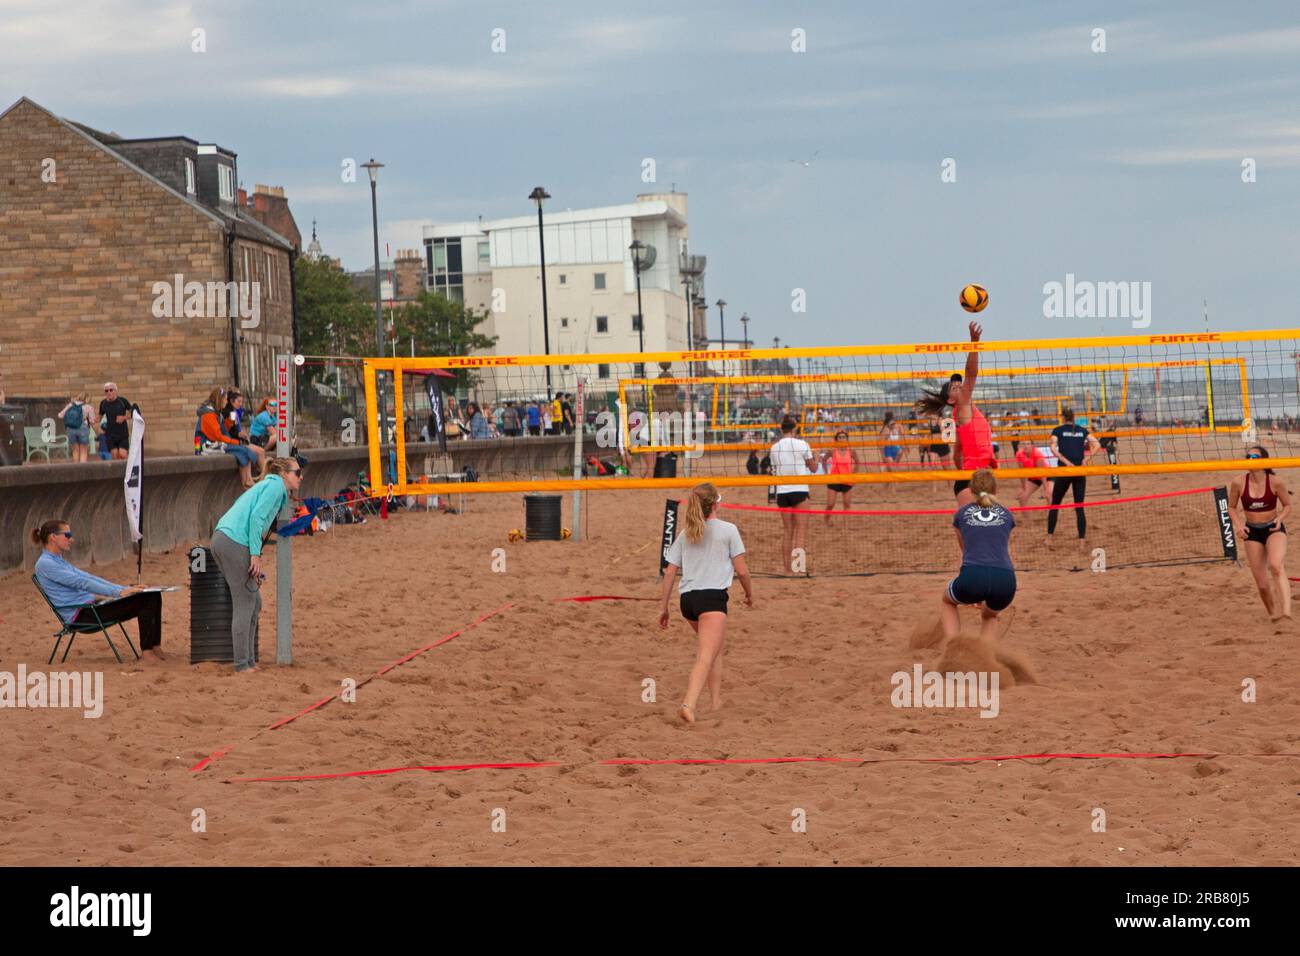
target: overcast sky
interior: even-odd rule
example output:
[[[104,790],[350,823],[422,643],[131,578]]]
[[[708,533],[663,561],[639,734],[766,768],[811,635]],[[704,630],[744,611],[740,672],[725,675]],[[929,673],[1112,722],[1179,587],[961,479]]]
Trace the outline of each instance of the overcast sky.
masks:
[[[1151,282],[1151,332],[1203,330],[1202,299],[1214,328],[1296,327],[1300,134],[1300,7],[1293,3],[1125,2],[793,3],[764,0],[706,3],[444,2],[0,0],[0,109],[25,95],[62,116],[130,137],[185,135],[236,150],[242,182],[283,185],[305,239],[315,218],[325,250],[360,269],[372,259],[368,186],[339,180],[344,158],[384,161],[379,190],[381,248],[420,247],[422,223],[528,214],[532,186],[546,186],[554,210],[616,204],[672,185],[689,194],[692,251],[708,256],[708,299],[726,298],[728,318],[748,312],[755,342],[818,345],[947,340],[965,335],[957,291],[970,280],[989,288],[988,338],[1131,332],[1132,321],[1044,317],[1044,283],[1077,280]],[[794,289],[806,290],[807,315],[790,310]],[[641,182],[646,158],[657,163],[657,184]],[[955,159],[956,183],[941,182],[941,163]],[[206,52],[192,52],[194,29],[206,30]],[[805,31],[806,53],[791,50],[795,30]],[[1254,160],[1256,183],[1242,182],[1245,159]],[[493,52],[493,30],[504,30],[505,52]],[[1105,29],[1105,53],[1093,51],[1097,29]]]

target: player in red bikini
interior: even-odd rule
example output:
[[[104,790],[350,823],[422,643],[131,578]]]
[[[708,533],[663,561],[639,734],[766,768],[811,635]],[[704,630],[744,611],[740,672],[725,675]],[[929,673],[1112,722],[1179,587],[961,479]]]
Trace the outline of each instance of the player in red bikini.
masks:
[[[1292,604],[1289,580],[1284,567],[1287,545],[1287,538],[1284,520],[1291,510],[1290,495],[1284,483],[1270,468],[1249,472],[1231,483],[1229,490],[1229,507],[1239,540],[1243,540],[1249,564],[1263,602],[1272,620],[1292,619]],[[1247,459],[1268,458],[1267,450],[1257,445],[1248,450]]]

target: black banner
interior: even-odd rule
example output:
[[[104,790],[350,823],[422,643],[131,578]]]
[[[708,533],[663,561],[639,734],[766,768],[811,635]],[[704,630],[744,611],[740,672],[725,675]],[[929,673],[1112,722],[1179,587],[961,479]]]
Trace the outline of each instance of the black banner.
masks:
[[[663,532],[659,573],[661,577],[668,563],[668,554],[676,536],[678,513],[678,502],[673,499],[667,499],[665,508],[663,524]]]
[[[1227,489],[1223,487],[1216,487],[1213,492],[1219,521],[1224,553],[1224,557],[1233,560],[1237,560],[1237,549],[1235,531],[1230,514]]]
[[[431,440],[437,440],[440,452],[447,452],[444,422],[444,410],[441,399],[441,393],[436,376],[428,376],[425,381],[437,435],[430,435]]]

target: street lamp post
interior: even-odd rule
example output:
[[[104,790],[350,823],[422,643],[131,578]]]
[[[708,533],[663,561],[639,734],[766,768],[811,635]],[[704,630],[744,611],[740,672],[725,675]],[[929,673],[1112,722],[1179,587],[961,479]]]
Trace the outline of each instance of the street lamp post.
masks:
[[[741,319],[743,332],[743,348],[748,350],[749,344],[747,328],[750,318],[746,313],[742,313]],[[747,374],[746,366],[749,364],[747,360],[742,366],[742,373]]]
[[[372,157],[368,163],[362,165],[367,171],[370,180],[372,197],[372,224],[374,244],[374,289],[376,320],[376,334],[377,354],[381,359],[384,354],[384,327],[380,287],[380,268],[378,246],[377,217],[377,171],[385,165],[377,162]]]
[[[715,303],[719,310],[720,320],[721,350],[725,352],[726,348],[725,327],[725,315],[724,311],[726,304],[725,300],[720,298]],[[726,376],[726,361],[725,356],[721,359],[722,369],[722,374]]]
[[[544,347],[545,354],[549,357],[549,322],[547,304],[547,292],[545,270],[543,213],[543,201],[552,197],[539,185],[532,192],[528,198],[536,202],[538,211],[539,247],[540,257],[543,317]],[[547,402],[552,401],[552,390],[551,365],[545,365],[546,373]]]
[[[641,263],[641,252],[646,246],[638,239],[634,239],[629,248],[633,255],[635,279],[637,298],[637,322],[639,337],[639,351],[644,354],[644,321],[642,307],[640,273],[642,268]]]

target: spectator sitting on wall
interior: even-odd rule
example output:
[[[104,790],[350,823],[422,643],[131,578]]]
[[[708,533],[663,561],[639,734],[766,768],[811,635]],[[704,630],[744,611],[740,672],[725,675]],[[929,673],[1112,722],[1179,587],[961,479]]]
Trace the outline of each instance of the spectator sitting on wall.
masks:
[[[106,446],[111,458],[125,460],[128,456],[130,437],[129,430],[130,402],[119,395],[116,384],[108,381],[103,388],[105,397],[99,404],[99,411],[101,418],[101,426],[106,437]]]
[[[251,444],[244,429],[245,407],[246,397],[237,389],[232,387],[227,390],[227,400],[223,410],[223,424],[228,435],[253,454],[257,467],[252,474],[257,475],[262,474],[266,453],[264,449]]]
[[[251,445],[259,447],[268,453],[274,449],[277,441],[276,430],[276,417],[278,410],[278,402],[270,397],[266,397],[261,401],[249,427],[249,440]]]
[[[95,410],[88,404],[88,394],[83,393],[69,399],[68,404],[58,413],[58,417],[63,420],[68,437],[72,462],[87,462],[89,458],[89,445],[91,426]]]
[[[214,389],[207,400],[198,407],[194,434],[196,455],[219,454],[228,454],[234,457],[238,464],[242,483],[246,489],[253,484],[251,468],[255,459],[253,453],[225,431],[219,411],[227,391],[219,387]]]
[[[161,591],[146,592],[141,586],[125,586],[112,583],[75,567],[63,556],[72,548],[73,534],[68,522],[52,519],[31,532],[31,541],[43,549],[35,564],[35,574],[40,586],[65,623],[93,623],[96,617],[106,625],[138,618],[139,643],[142,656],[157,661],[164,659],[161,650]],[[94,609],[83,607],[100,601]]]

